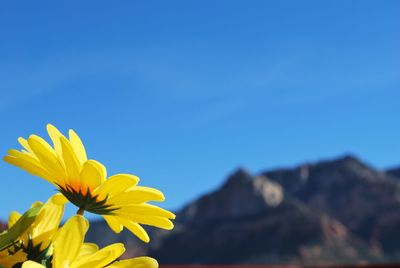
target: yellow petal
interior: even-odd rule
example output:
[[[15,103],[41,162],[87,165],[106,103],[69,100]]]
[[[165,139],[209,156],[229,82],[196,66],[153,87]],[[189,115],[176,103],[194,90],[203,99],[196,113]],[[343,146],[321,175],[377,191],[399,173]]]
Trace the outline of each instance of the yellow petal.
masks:
[[[110,199],[111,198],[118,194],[123,192],[129,188],[136,185],[139,181],[139,177],[129,174],[115,174],[117,175],[110,176],[95,192],[95,194],[98,194],[100,199],[104,199],[107,195]]]
[[[134,214],[149,215],[163,217],[170,219],[175,219],[175,214],[167,210],[166,210],[154,205],[144,203],[142,204],[135,204],[127,206],[123,206],[119,209],[117,213],[121,213],[130,214],[130,213]]]
[[[34,154],[27,141],[27,140],[21,137],[20,138],[19,136],[18,141],[25,150],[26,148],[26,152],[27,150],[30,154]]]
[[[31,208],[33,208],[38,207],[43,205],[43,202],[39,201],[37,201],[33,203],[30,207]]]
[[[12,211],[9,216],[8,221],[8,229],[9,229],[20,219],[21,215],[21,214],[15,211]]]
[[[58,199],[60,194],[56,194],[56,195],[52,197],[44,204],[39,213],[35,221],[35,224],[31,232],[31,237],[34,246],[41,244],[41,249],[45,249],[49,244],[51,238],[58,229],[63,216],[64,210],[64,204],[60,204]]]
[[[69,219],[59,231],[54,239],[53,246],[53,268],[61,268],[68,267],[75,259],[78,255],[81,247],[83,243],[85,235],[88,229],[89,225],[88,221],[84,217],[79,215],[75,215]]]
[[[74,150],[81,164],[83,164],[86,160],[87,162],[87,157],[85,148],[79,136],[71,129],[69,131],[69,139]]]
[[[21,154],[17,157],[8,155],[3,158],[5,162],[6,162],[13,165],[18,167],[35,176],[39,177],[53,184],[55,183],[55,180],[53,176],[36,160],[23,153],[19,153]]]
[[[123,230],[123,226],[122,225],[115,217],[116,216],[111,216],[103,215],[103,217],[106,221],[109,226],[115,233],[119,233]]]
[[[115,204],[118,205],[126,205],[130,204],[141,203],[151,201],[164,201],[165,199],[163,193],[156,189],[152,188],[139,186],[135,186],[130,188],[129,191],[121,193],[112,198],[109,199],[109,203]]]
[[[47,124],[46,129],[47,127],[47,131],[53,143],[55,151],[60,158],[62,155],[62,148],[61,144],[60,139],[63,135],[56,127],[50,124]]]
[[[124,214],[122,213],[117,215],[121,216],[120,217],[128,219],[137,223],[153,226],[164,229],[169,230],[173,229],[174,225],[173,224],[169,219],[161,217],[145,215],[133,214]]]
[[[79,180],[79,175],[81,166],[77,157],[70,143],[66,138],[62,136],[60,139],[61,144],[62,148],[62,155],[67,172],[68,176],[68,182],[71,186],[76,185]]]
[[[158,268],[158,263],[155,259],[148,257],[136,257],[138,258],[128,259],[124,260],[115,262],[108,266],[106,267],[109,268]]]
[[[92,254],[96,253],[99,249],[97,245],[93,243],[84,243],[80,249],[79,253],[75,261],[77,261],[81,258]]]
[[[68,199],[63,195],[59,193],[54,195],[53,194],[52,199],[53,203],[60,205],[65,205],[68,201]]]
[[[91,255],[88,255],[84,257],[79,260],[74,262],[71,264],[71,268],[102,268],[106,265],[112,262],[116,259],[122,255],[125,250],[125,249],[124,245],[120,243],[116,243],[108,246],[98,251]]]
[[[40,137],[35,135],[31,135],[28,139],[28,142],[30,147],[34,153],[38,158],[43,166],[55,177],[61,179],[65,179],[66,175],[65,170],[63,164],[60,160],[56,154],[54,150],[45,140]]]
[[[32,229],[33,229],[36,224],[40,221],[39,217],[40,213],[40,209],[39,212],[36,217],[33,224],[29,226],[29,227],[24,233],[20,235],[19,239],[24,242],[22,243],[24,244],[28,244],[30,240],[31,236]],[[38,207],[42,207],[43,205],[43,203],[39,201],[35,201],[30,207],[30,209],[36,208]]]
[[[45,266],[43,266],[43,265],[33,261],[26,261],[22,264],[22,268],[45,268]]]
[[[4,251],[0,251],[0,267],[3,266],[5,267],[3,268],[10,268],[17,264],[25,261],[26,259],[27,254],[22,251],[21,250],[10,256],[7,250],[2,250]]]
[[[102,164],[97,161],[93,160],[89,160],[84,163],[81,171],[79,176],[81,185],[84,189],[83,190],[84,192],[88,188],[92,191],[97,188],[97,187],[103,183],[106,177],[106,169]]]
[[[138,238],[147,243],[151,240],[150,239],[147,233],[142,226],[141,226],[137,223],[127,219],[121,218],[123,217],[118,217],[118,221],[122,224],[129,230],[138,237]]]

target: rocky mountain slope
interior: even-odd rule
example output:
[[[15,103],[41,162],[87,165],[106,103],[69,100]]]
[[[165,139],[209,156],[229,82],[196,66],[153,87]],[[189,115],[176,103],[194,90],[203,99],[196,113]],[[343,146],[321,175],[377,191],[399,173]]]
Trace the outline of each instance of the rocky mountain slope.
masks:
[[[211,264],[244,263],[314,263],[318,259],[324,262],[321,258],[323,254],[332,255],[327,258],[338,258],[342,260],[356,261],[355,257],[363,258],[365,247],[350,234],[344,226],[329,216],[322,213],[316,213],[307,206],[285,194],[281,186],[263,177],[254,177],[242,170],[237,170],[220,189],[199,199],[185,207],[178,215],[180,227],[164,240],[161,248],[149,252],[163,263],[207,263]],[[179,259],[175,253],[179,248]],[[373,254],[367,254],[369,259]]]
[[[353,233],[371,245],[388,253],[394,253],[400,249],[400,242],[397,238],[400,234],[397,230],[400,225],[400,185],[398,180],[384,172],[380,172],[350,156],[347,156],[336,160],[324,162],[312,165],[304,165],[295,169],[265,172],[263,175],[281,184],[287,193],[299,199],[317,211],[322,211],[337,219],[342,223]]]
[[[93,224],[88,236],[90,241],[94,241],[102,245],[119,241],[126,243],[128,248],[127,256],[150,255],[155,257],[162,263],[258,263],[339,264],[343,263],[374,262],[400,260],[400,246],[398,228],[400,221],[400,189],[399,182],[393,174],[378,171],[354,157],[347,156],[339,159],[312,164],[306,164],[295,168],[267,171],[255,176],[242,169],[235,171],[220,188],[193,201],[177,212],[176,228],[171,232],[150,229],[152,241],[149,245],[145,245],[128,233],[117,237],[110,232],[104,222],[97,222]]]
[[[395,176],[395,177],[400,179],[400,168],[393,168],[395,169],[391,169],[387,171],[387,173],[393,176]]]

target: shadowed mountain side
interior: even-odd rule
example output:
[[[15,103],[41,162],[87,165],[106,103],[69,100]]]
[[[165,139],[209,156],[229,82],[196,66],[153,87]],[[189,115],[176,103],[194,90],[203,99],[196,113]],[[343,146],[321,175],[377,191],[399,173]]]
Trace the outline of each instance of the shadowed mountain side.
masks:
[[[317,211],[322,211],[339,220],[352,232],[366,241],[372,246],[379,248],[390,254],[400,250],[400,231],[398,227],[400,223],[400,186],[398,181],[392,176],[374,169],[351,156],[347,156],[336,160],[304,165],[294,169],[284,169],[266,172],[262,174],[278,183],[291,195],[299,199]]]
[[[400,168],[396,168],[394,169],[390,169],[385,172],[389,174],[391,174],[389,175],[395,176],[395,177],[400,179]]]
[[[284,195],[282,189],[279,185],[261,177],[254,177],[243,170],[239,170],[231,176],[225,184],[218,190],[202,197],[185,207],[177,216],[180,221],[180,226],[165,239],[160,249],[149,251],[162,263],[175,263],[186,264],[190,263],[217,264],[244,263],[314,263],[318,258],[320,263],[338,263],[337,259],[347,262],[353,262],[367,257],[371,261],[372,256],[367,247],[350,235],[343,225],[326,215],[315,213],[302,203]]]
[[[260,177],[255,177],[251,175],[243,169],[237,169],[227,180],[222,187],[214,192],[205,195],[184,207],[177,215],[177,217],[181,223],[194,223],[198,224],[212,220],[240,217],[246,215],[257,215],[278,206],[284,199],[284,193],[282,187],[278,184]]]

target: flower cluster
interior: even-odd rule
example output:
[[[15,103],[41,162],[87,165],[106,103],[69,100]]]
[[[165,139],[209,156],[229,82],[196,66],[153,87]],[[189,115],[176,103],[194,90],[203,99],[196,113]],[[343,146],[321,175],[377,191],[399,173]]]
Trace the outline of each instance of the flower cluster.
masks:
[[[148,203],[164,201],[164,194],[156,189],[137,185],[140,178],[131,174],[116,174],[108,176],[105,166],[96,160],[88,159],[84,145],[78,135],[72,130],[65,137],[55,126],[48,124],[47,130],[53,145],[37,135],[30,135],[28,139],[18,138],[23,150],[10,150],[3,160],[47,181],[54,185],[59,192],[51,197],[45,203],[35,202],[29,210],[22,215],[16,212],[11,213],[8,220],[8,229],[0,235],[0,268],[14,268],[19,267],[26,268],[49,267],[61,268],[140,267],[158,267],[157,261],[149,257],[140,257],[131,259],[116,261],[125,251],[124,245],[118,243],[99,249],[97,245],[92,243],[85,243],[85,236],[90,224],[83,216],[85,211],[101,215],[115,233],[119,233],[126,228],[147,244],[150,239],[146,231],[141,225],[148,225],[168,230],[173,228],[172,220],[176,216],[169,211]],[[64,207],[68,201],[78,207],[77,214],[70,218],[60,227],[64,212]]]

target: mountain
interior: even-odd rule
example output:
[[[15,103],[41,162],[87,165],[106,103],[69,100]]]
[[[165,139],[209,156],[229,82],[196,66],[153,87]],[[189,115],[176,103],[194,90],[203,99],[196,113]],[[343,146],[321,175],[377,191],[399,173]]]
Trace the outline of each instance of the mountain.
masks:
[[[387,173],[398,178],[400,178],[400,168],[394,168],[396,169],[391,169],[386,171],[386,173]]]
[[[154,251],[149,251],[162,263],[186,264],[191,263],[216,264],[243,263],[290,263],[315,264],[317,260],[321,262],[333,262],[336,258],[345,261],[356,261],[356,257],[362,260],[366,247],[348,232],[344,226],[324,213],[316,213],[307,206],[285,194],[281,186],[263,177],[253,176],[243,170],[239,170],[230,176],[226,183],[219,189],[198,199],[184,208],[178,213],[179,225],[176,231],[172,232],[163,242],[162,247]],[[368,258],[373,255],[368,253]]]
[[[365,262],[394,261],[400,260],[400,242],[396,240],[400,234],[397,227],[400,226],[400,189],[399,182],[393,174],[378,171],[352,156],[347,156],[337,159],[311,164],[306,164],[293,168],[266,171],[254,176],[244,169],[239,169],[230,175],[223,185],[213,192],[204,195],[183,207],[177,214],[176,228],[171,232],[148,228],[152,242],[146,245],[127,232],[123,232],[121,236],[114,235],[103,221],[92,223],[88,236],[89,240],[104,245],[113,242],[123,242],[127,244],[127,256],[149,255],[155,257],[162,263],[185,264],[208,263],[219,264],[241,263],[258,264],[285,263],[308,264],[336,264]]]
[[[394,253],[400,250],[400,228],[400,184],[394,177],[384,172],[380,172],[351,156],[347,156],[331,161],[327,161],[315,164],[306,164],[294,169],[285,169],[263,172],[264,176],[280,184],[287,193],[297,198],[317,211],[322,211],[337,219],[353,233],[372,246],[389,254]]]

